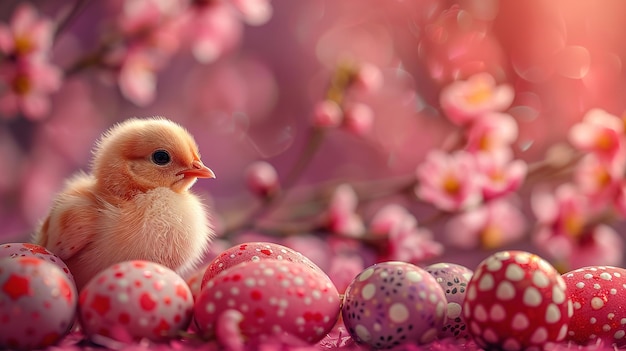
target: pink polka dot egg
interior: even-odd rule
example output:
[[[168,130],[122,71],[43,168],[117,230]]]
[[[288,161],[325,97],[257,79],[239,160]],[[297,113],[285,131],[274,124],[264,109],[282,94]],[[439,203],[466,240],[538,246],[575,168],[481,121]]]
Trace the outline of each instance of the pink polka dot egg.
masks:
[[[478,265],[468,285],[463,307],[463,313],[471,336],[478,345],[486,349],[520,350],[545,349],[550,345],[561,342],[565,339],[572,312],[572,303],[567,294],[566,284],[561,276],[551,264],[534,254],[523,251],[501,251],[489,256]]]
[[[315,270],[322,272],[321,269],[306,257],[300,253],[282,245],[269,242],[246,242],[232,247],[222,252],[214,259],[210,262],[205,271],[202,281],[201,287],[204,287],[208,281],[222,271],[240,263],[250,261],[256,261],[268,259],[291,261],[303,264]]]
[[[85,334],[95,340],[101,336],[123,341],[145,339],[160,341],[177,336],[178,332],[187,328],[191,319],[193,307],[193,297],[184,279],[168,268],[153,262],[138,260],[117,263],[95,275],[85,286],[79,295],[79,317]]]
[[[435,278],[423,269],[409,263],[392,261],[379,263],[369,267],[359,274],[346,289],[342,311],[343,321],[351,336],[359,343],[375,349],[387,349],[399,347],[406,344],[427,344],[434,340],[445,322],[446,298],[444,292]]]
[[[571,299],[574,307],[568,333],[567,340],[582,345],[602,343],[608,346],[613,345],[618,348],[626,347],[626,311],[624,307],[626,303],[626,269],[617,267],[603,266],[591,266],[577,269],[564,274],[563,277],[567,286],[568,295]]]
[[[45,260],[59,267],[73,283],[74,279],[68,267],[59,257],[48,250],[44,247],[39,245],[28,243],[8,243],[0,245],[0,258],[7,257],[11,258],[22,257],[34,257]]]
[[[8,349],[27,350],[43,348],[54,344],[66,334],[74,323],[77,300],[77,293],[74,284],[60,268],[51,262],[34,257],[0,258],[0,349]]]
[[[223,271],[208,281],[202,290],[195,305],[194,316],[200,335],[216,335],[219,324],[224,322],[233,311],[241,315],[241,321],[237,324],[241,334],[253,343],[275,338],[287,339],[312,344],[318,342],[328,334],[337,321],[340,310],[340,300],[339,293],[326,274],[301,263],[287,260],[266,259],[248,261],[233,266]]]

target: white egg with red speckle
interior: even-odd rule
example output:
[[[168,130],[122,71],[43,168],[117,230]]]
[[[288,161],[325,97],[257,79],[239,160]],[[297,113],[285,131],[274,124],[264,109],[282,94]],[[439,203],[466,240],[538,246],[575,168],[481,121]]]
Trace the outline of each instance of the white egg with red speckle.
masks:
[[[282,260],[304,264],[313,269],[323,272],[319,267],[306,257],[300,253],[282,245],[268,242],[247,242],[232,247],[226,250],[221,253],[211,261],[205,271],[202,281],[201,287],[204,287],[209,280],[224,270],[243,262],[265,260],[265,259]]]
[[[8,258],[0,258],[0,349],[13,349],[26,350],[43,348],[54,344],[66,334],[74,323],[77,300],[77,292],[74,284],[61,269],[52,263],[35,257],[24,257]]]
[[[539,256],[523,251],[502,251],[494,254],[482,261],[475,270],[473,277],[469,282],[463,307],[463,314],[469,329],[470,334],[479,346],[488,349],[518,350],[529,349],[543,349],[552,344],[563,341],[566,336],[572,312],[572,301],[568,298],[565,282],[553,266]]]
[[[214,335],[221,316],[227,311],[237,310],[243,317],[239,325],[241,334],[253,342],[269,338],[287,335],[312,344],[322,339],[334,326],[339,316],[341,300],[338,291],[326,274],[300,263],[287,260],[265,259],[240,263],[223,271],[208,281],[202,290],[195,305],[194,316],[198,328],[201,334]]]
[[[441,329],[446,318],[446,299],[443,291],[435,278],[423,269],[409,263],[392,261],[379,263],[369,267],[359,274],[346,289],[342,311],[343,321],[350,334],[358,343],[367,345],[375,349],[386,349],[393,348],[406,344],[426,344],[434,340]]]
[[[193,307],[193,298],[189,288],[184,280],[172,270],[157,263],[139,260],[133,260],[116,264],[100,272],[89,281],[82,290],[79,297],[79,317],[85,334],[92,337],[99,335],[123,341],[130,339],[138,340],[144,338],[159,341],[178,336],[178,332],[187,328],[191,319]]]
[[[52,263],[59,267],[74,284],[74,278],[66,264],[59,257],[48,250],[44,247],[39,245],[28,243],[8,243],[0,245],[0,258],[9,257],[9,258],[26,257],[35,257]]]
[[[445,294],[447,302],[446,314],[447,318],[438,336],[443,339],[448,337],[459,338],[466,338],[469,336],[464,318],[462,314],[462,307],[467,288],[467,285],[473,274],[473,271],[466,267],[461,265],[450,263],[436,263],[423,268],[433,276],[442,288]]]
[[[605,345],[614,345],[619,348],[626,346],[626,311],[624,307],[626,303],[626,269],[617,267],[603,266],[591,266],[577,269],[562,275],[567,286],[568,297],[572,300],[574,309],[569,328],[567,339],[581,345],[594,344],[601,340]]]

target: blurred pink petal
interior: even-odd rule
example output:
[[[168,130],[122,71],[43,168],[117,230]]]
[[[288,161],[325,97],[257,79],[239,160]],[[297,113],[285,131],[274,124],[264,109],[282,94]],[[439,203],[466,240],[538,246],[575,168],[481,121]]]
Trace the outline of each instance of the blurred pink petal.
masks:
[[[610,162],[602,161],[597,155],[592,153],[585,156],[577,163],[574,175],[574,179],[576,184],[585,195],[589,197],[594,206],[603,207],[613,202],[618,194],[621,182],[626,168],[626,164],[623,162],[624,158],[616,158]]]
[[[217,2],[219,3],[201,4],[197,4],[190,6],[184,18],[184,29],[183,36],[190,39],[193,56],[201,63],[209,63],[214,61],[226,52],[234,47],[240,40],[242,33],[242,26],[234,15],[233,11],[227,2]]]
[[[270,163],[263,161],[256,161],[249,165],[245,171],[246,177],[246,183],[250,191],[258,196],[265,197],[274,193],[278,190],[279,184],[278,175],[275,168]]]
[[[363,260],[360,256],[354,255],[335,255],[331,260],[328,275],[340,294],[344,293],[349,284],[353,281],[355,277],[365,269]]]
[[[334,127],[338,127],[341,123],[343,116],[340,106],[335,102],[331,100],[324,100],[317,103],[314,108],[313,117],[313,125],[317,127],[328,128]]]
[[[404,207],[396,204],[387,204],[375,213],[369,225],[369,231],[375,234],[386,235],[390,233],[407,227],[412,228],[416,227],[418,223],[414,216],[409,213]]]
[[[467,150],[471,152],[476,152],[480,151],[484,152],[499,153],[504,149],[504,153],[509,152],[508,148],[515,142],[518,136],[518,128],[517,123],[511,115],[497,112],[490,112],[475,118],[466,131],[467,135]]]
[[[503,111],[511,105],[514,97],[514,92],[512,87],[508,85],[496,85],[495,79],[489,73],[480,73],[472,76],[465,81],[455,81],[442,90],[440,97],[440,103],[448,118],[454,123],[458,125],[462,125],[485,113]]]
[[[342,184],[336,188],[330,201],[328,209],[323,217],[324,224],[328,230],[334,233],[351,237],[355,237],[362,236],[365,231],[365,226],[360,216],[355,212],[358,204],[358,198],[356,193],[350,185],[346,184]]]
[[[370,132],[372,128],[374,119],[374,112],[368,105],[354,101],[353,103],[349,103],[344,106],[344,112],[343,127],[355,135],[362,136]]]
[[[486,249],[496,249],[516,242],[522,239],[527,227],[526,219],[516,205],[507,199],[499,199],[488,202],[482,206],[469,210],[458,215],[451,219],[446,226],[446,236],[451,245],[467,249],[473,249],[479,247]]]
[[[266,23],[271,18],[273,10],[269,0],[231,0],[235,8],[242,14],[244,19],[247,24],[252,25],[261,25]]]
[[[372,93],[377,91],[382,88],[383,82],[383,75],[380,68],[373,64],[369,63],[361,63],[357,68],[352,85],[352,87],[362,90],[365,92],[370,92]]]
[[[156,69],[154,62],[142,52],[136,51],[131,53],[125,58],[120,71],[118,80],[122,94],[129,100],[139,106],[145,106],[149,104],[154,100],[156,92],[156,77],[155,73]]]
[[[599,265],[618,266],[622,265],[624,248],[624,240],[614,229],[607,225],[600,224],[590,229],[590,233],[586,234],[586,240],[580,245],[575,247],[574,251],[569,257],[569,270],[575,269],[587,266],[595,266]]]
[[[480,192],[480,179],[476,173],[476,165],[474,156],[464,151],[457,151],[451,154],[447,154],[439,150],[432,150],[426,155],[426,159],[422,164],[418,166],[417,175],[419,182],[416,191],[418,196],[423,200],[431,203],[438,208],[447,211],[454,211],[471,207],[476,205],[482,201],[482,196]]]

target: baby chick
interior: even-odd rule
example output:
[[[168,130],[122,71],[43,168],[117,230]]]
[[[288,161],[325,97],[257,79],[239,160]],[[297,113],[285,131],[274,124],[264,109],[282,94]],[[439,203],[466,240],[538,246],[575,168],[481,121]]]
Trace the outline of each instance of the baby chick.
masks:
[[[157,117],[148,119],[130,119],[113,127],[103,135],[96,145],[91,166],[91,174],[79,173],[69,180],[65,188],[56,198],[47,217],[35,234],[34,242],[47,248],[65,261],[74,276],[80,290],[96,273],[118,262],[134,259],[148,260],[164,265],[182,274],[192,270],[202,258],[213,235],[213,231],[209,225],[206,209],[198,197],[188,191],[198,178],[215,178],[214,173],[201,162],[197,145],[192,136],[181,126],[164,118]]]

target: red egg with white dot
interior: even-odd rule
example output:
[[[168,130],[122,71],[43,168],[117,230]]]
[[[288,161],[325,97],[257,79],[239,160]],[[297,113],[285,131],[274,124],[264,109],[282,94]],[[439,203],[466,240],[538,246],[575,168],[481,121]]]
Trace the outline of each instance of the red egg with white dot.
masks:
[[[563,279],[553,266],[539,256],[523,251],[503,251],[491,255],[480,263],[468,285],[463,307],[463,314],[469,329],[470,334],[479,346],[488,349],[514,350],[543,349],[548,345],[563,341],[566,336],[573,308],[572,303],[567,294],[567,289]]]
[[[8,258],[0,258],[0,349],[8,349],[27,350],[43,348],[54,344],[66,334],[74,323],[77,300],[77,292],[74,284],[61,269],[52,263],[35,257],[24,257]]]
[[[287,260],[264,259],[240,263],[223,271],[208,281],[199,296],[194,309],[194,316],[200,334],[214,335],[221,316],[228,311],[237,311],[242,317],[238,325],[242,335],[252,342],[261,341],[268,338],[296,338],[299,342],[316,343],[329,333],[337,321],[340,310],[340,295],[328,276],[321,271],[300,263]]]
[[[290,248],[278,244],[267,242],[247,242],[232,247],[222,252],[210,262],[205,271],[202,281],[201,287],[203,288],[209,280],[224,270],[243,262],[265,260],[265,259],[282,260],[303,264],[315,270],[323,271],[309,259],[300,253]]]
[[[139,260],[133,260],[116,264],[100,272],[89,281],[82,290],[79,297],[79,316],[84,332],[93,339],[100,335],[122,341],[146,338],[155,341],[161,341],[177,336],[179,331],[186,330],[191,319],[193,307],[193,298],[190,290],[183,278],[170,269],[157,263]]]
[[[0,245],[0,258],[9,257],[7,258],[28,257],[35,257],[49,262],[57,266],[62,270],[72,283],[74,282],[74,278],[66,264],[56,255],[42,246],[30,243],[8,243]]]
[[[626,346],[626,311],[624,307],[626,303],[626,269],[617,267],[605,266],[591,266],[574,270],[564,274],[563,277],[567,286],[568,295],[573,303],[573,314],[570,322],[568,334],[566,339],[582,345],[595,344],[600,341],[606,345],[614,345],[619,348]]]

